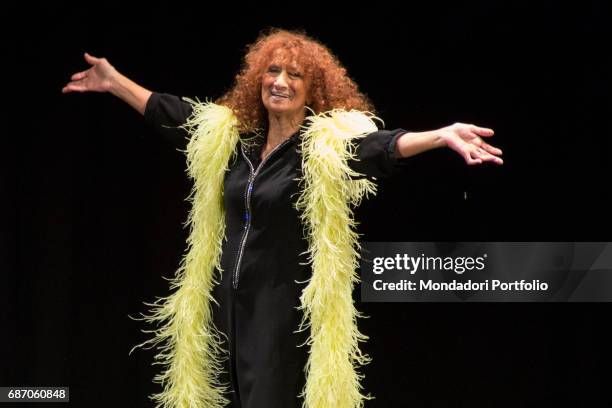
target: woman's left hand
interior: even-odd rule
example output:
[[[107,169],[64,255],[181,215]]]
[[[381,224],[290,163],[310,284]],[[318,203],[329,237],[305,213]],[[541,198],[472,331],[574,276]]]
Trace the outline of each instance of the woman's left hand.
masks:
[[[485,142],[481,137],[491,137],[494,133],[493,129],[484,128],[469,124],[459,123],[454,124],[440,129],[441,137],[449,148],[453,149],[463,157],[468,165],[473,165],[480,164],[484,162],[492,162],[499,165],[503,164],[503,160],[499,156],[503,155],[501,150]]]

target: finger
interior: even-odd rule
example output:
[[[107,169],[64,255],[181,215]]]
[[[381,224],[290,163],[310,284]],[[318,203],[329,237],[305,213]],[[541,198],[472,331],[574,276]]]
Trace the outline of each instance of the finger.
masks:
[[[101,58],[94,57],[89,54],[86,51],[84,54],[85,59],[89,64],[94,65],[98,64],[101,60]]]
[[[63,88],[62,89],[62,93],[77,92],[84,92],[88,89],[84,86],[72,82],[68,84]]]
[[[503,153],[501,149],[495,147],[484,142],[483,141],[480,147],[490,153],[496,155],[502,155]]]
[[[489,155],[487,158],[487,161],[492,162],[496,164],[501,165],[503,164],[503,159],[499,157],[493,155]]]
[[[494,135],[494,131],[492,129],[488,128],[480,127],[473,125],[471,125],[470,129],[471,131],[479,136],[488,137],[490,137]]]
[[[479,158],[484,161],[494,161],[498,158],[496,156],[490,153],[483,148],[477,148],[474,153],[475,157]]]
[[[83,79],[87,77],[87,71],[81,71],[83,72],[79,72],[72,75],[71,78],[72,81],[75,81]]]
[[[498,165],[502,165],[503,164],[503,160],[501,158],[494,156],[492,156],[482,160],[486,162],[491,162]]]
[[[487,152],[483,149],[478,149],[473,152],[474,157],[476,157],[480,159],[484,162],[492,162],[499,165],[503,164],[503,160],[500,158],[494,155]]]
[[[476,159],[480,159],[484,161],[491,155],[489,154],[485,151],[482,149],[478,148],[472,152],[472,157],[474,157]]]
[[[473,165],[480,164],[483,162],[477,157],[473,156],[473,154],[467,152],[464,154],[464,158],[466,162],[469,165]]]

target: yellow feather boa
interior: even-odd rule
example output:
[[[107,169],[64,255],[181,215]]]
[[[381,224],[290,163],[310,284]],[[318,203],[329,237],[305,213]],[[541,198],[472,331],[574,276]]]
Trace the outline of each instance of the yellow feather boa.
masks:
[[[360,408],[370,396],[363,395],[357,367],[370,359],[359,351],[358,342],[367,338],[358,331],[356,319],[360,316],[352,302],[352,289],[358,278],[355,271],[358,265],[359,247],[351,205],[356,205],[366,194],[375,193],[375,185],[368,179],[353,179],[358,175],[348,166],[348,161],[356,158],[352,141],[377,130],[373,116],[356,111],[336,110],[307,118],[302,140],[303,166],[302,192],[296,204],[307,232],[309,259],[312,265],[312,276],[300,298],[303,315],[300,330],[310,329],[309,340],[310,352],[306,368],[307,380],[302,394],[305,408]],[[220,408],[229,402],[223,395],[228,387],[218,381],[226,351],[222,348],[223,336],[213,325],[211,307],[213,286],[217,283],[214,270],[220,270],[220,251],[225,229],[222,201],[224,175],[239,142],[238,120],[230,109],[216,104],[191,101],[195,111],[184,126],[191,136],[187,149],[188,174],[194,180],[188,224],[190,228],[187,252],[175,277],[171,281],[172,294],[151,304],[152,312],[143,319],[161,328],[150,331],[155,337],[137,346],[156,346],[160,350],[154,364],[162,364],[165,370],[153,379],[164,387],[162,392],[151,397],[159,408]]]

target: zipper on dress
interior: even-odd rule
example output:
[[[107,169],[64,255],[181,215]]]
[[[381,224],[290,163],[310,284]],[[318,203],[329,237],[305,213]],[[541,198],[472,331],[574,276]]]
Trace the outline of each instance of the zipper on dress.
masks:
[[[250,168],[250,174],[245,193],[245,225],[241,241],[239,247],[233,277],[233,288],[238,289],[239,276],[240,268],[245,245],[251,225],[251,214],[250,201],[255,179],[264,165],[273,154],[281,147],[288,143],[292,138],[288,138],[273,149],[261,162],[255,170],[252,163],[249,159],[247,154],[245,154],[244,148],[241,147],[241,151]]]

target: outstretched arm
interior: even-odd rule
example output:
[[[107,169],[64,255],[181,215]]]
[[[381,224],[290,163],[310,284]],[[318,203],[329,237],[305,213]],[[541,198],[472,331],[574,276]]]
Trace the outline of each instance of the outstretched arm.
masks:
[[[484,162],[492,162],[500,165],[504,162],[499,156],[503,155],[501,150],[483,141],[482,137],[491,137],[494,133],[492,129],[484,128],[469,124],[455,123],[455,124],[436,130],[423,132],[407,132],[398,138],[395,151],[397,156],[402,158],[413,156],[428,150],[441,147],[448,147],[454,150],[462,156],[468,165],[480,164]]]
[[[120,73],[104,58],[97,58],[85,53],[84,57],[87,63],[91,65],[90,69],[73,74],[70,82],[63,87],[62,93],[77,92],[109,92],[127,103],[140,113],[144,114],[147,101],[151,97],[152,92],[134,82]]]

